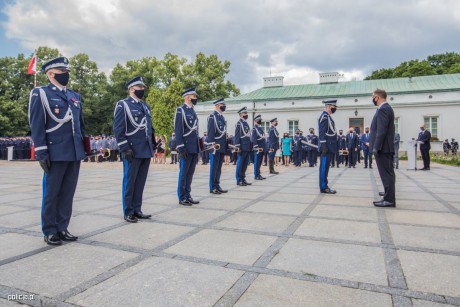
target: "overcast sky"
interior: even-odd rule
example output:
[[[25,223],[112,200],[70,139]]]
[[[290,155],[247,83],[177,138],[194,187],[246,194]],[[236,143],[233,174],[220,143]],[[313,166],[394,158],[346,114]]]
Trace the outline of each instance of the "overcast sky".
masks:
[[[185,1],[167,0],[128,0],[1,0],[0,56],[13,56],[20,52],[28,54],[40,45],[58,48],[66,57],[86,52],[102,71],[108,72],[117,63],[124,63],[128,60],[151,56],[162,58],[167,51],[190,59],[201,50],[207,55],[216,53],[220,59],[232,61],[231,72],[228,79],[235,83],[244,93],[262,87],[262,77],[280,75],[285,76],[285,84],[319,83],[318,73],[337,71],[344,74],[344,80],[362,79],[376,69],[395,66],[406,60],[425,59],[428,55],[451,51],[460,52],[460,0],[388,0],[384,1],[346,0],[191,0]]]

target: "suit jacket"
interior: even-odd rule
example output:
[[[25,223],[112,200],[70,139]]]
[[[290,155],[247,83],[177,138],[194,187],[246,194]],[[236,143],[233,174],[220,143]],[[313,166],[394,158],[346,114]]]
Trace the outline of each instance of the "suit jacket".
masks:
[[[38,87],[33,89],[30,95],[29,110],[29,122],[31,131],[31,135],[35,146],[36,160],[42,160],[49,157],[51,161],[76,161],[86,159],[83,139],[85,132],[83,117],[81,97],[79,93],[67,89],[65,93],[51,83],[47,86]]]
[[[176,139],[176,147],[179,152],[185,151],[188,153],[195,154],[199,153],[200,149],[199,140],[198,129],[198,118],[194,108],[184,104],[177,108],[176,111],[174,125],[174,131]]]
[[[265,150],[266,144],[266,139],[265,132],[261,125],[256,124],[255,123],[252,131],[251,140],[253,145],[253,149],[256,149],[261,148]]]
[[[208,118],[207,123],[207,134],[206,143],[210,144],[211,143],[215,143],[220,145],[220,149],[216,151],[220,153],[225,153],[226,149],[227,142],[226,131],[226,124],[224,116],[215,110]]]
[[[329,114],[325,110],[323,112],[318,120],[319,132],[319,146],[318,151],[322,151],[323,146],[327,147],[330,153],[337,153],[337,134],[334,121]]]
[[[420,149],[431,149],[430,142],[431,137],[431,133],[427,130],[425,129],[424,131],[420,132],[418,137],[417,141],[421,141],[424,143],[419,145],[420,147]]]
[[[152,115],[149,107],[145,102],[141,101],[136,102],[131,96],[118,102],[115,108],[114,114],[113,129],[114,134],[121,152],[131,149],[133,152],[135,158],[149,158],[153,156],[153,136],[154,132],[152,124]],[[105,141],[100,141],[100,147],[105,146]]]
[[[361,136],[360,143],[361,141],[361,147],[365,153],[366,152],[369,151],[369,146],[366,145],[366,143],[369,143],[370,139],[370,134],[363,133]]]
[[[379,153],[395,153],[394,144],[394,136],[395,132],[394,119],[394,113],[392,108],[389,103],[385,103],[378,108],[373,118],[370,129],[370,150],[376,149]]]
[[[279,150],[279,133],[276,128],[277,127],[271,126],[269,130],[269,136],[268,141],[269,149],[273,149],[275,152],[278,148]]]
[[[237,123],[235,129],[235,136],[234,138],[235,146],[240,148],[243,151],[252,151],[251,140],[251,130],[246,120],[240,118],[240,119]]]
[[[358,137],[356,133],[348,133],[346,137],[347,139],[347,148],[349,151],[353,151],[358,148]]]

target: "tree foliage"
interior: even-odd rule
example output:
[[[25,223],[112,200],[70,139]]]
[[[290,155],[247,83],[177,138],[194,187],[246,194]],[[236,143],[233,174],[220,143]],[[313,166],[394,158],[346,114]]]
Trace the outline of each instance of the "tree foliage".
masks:
[[[239,89],[231,82],[225,79],[230,70],[231,63],[227,61],[222,61],[215,55],[206,56],[202,53],[197,54],[194,60],[190,61],[175,54],[167,53],[163,59],[148,57],[128,61],[124,64],[117,64],[112,70],[108,78],[104,73],[99,71],[97,64],[85,54],[78,54],[69,58],[71,67],[69,88],[81,94],[86,127],[89,134],[112,134],[113,109],[116,103],[127,96],[126,82],[136,76],[143,76],[147,85],[147,89],[144,99],[152,108],[153,124],[158,134],[169,136],[173,129],[174,111],[183,102],[181,92],[190,87],[196,87],[200,95],[200,101],[212,100],[217,98],[239,95]],[[16,57],[6,57],[0,58],[0,136],[7,135],[23,135],[29,133],[29,128],[27,116],[29,96],[34,84],[34,75],[27,75],[27,69],[32,53],[28,56],[20,54]],[[58,50],[46,47],[38,47],[37,52],[37,66],[38,70],[47,61],[61,55]],[[37,86],[45,86],[48,82],[45,73],[37,72]]]
[[[372,72],[372,74],[366,77],[365,80],[385,79],[415,76],[442,75],[443,74],[460,73],[460,54],[453,52],[449,52],[442,54],[436,54],[428,56],[426,60],[412,60],[403,62],[395,68],[383,68]]]

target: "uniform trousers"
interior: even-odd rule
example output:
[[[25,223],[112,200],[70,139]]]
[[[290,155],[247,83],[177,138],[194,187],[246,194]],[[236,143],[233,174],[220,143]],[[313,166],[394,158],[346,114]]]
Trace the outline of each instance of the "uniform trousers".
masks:
[[[317,162],[317,157],[318,153],[317,150],[308,150],[308,160],[309,166],[314,166]]]
[[[187,198],[191,198],[191,186],[196,166],[198,159],[198,153],[192,154],[188,152],[185,158],[181,156],[180,159],[180,168],[178,182],[178,190],[177,190],[179,201],[183,201]]]
[[[383,200],[395,203],[395,177],[393,161],[393,153],[383,153],[375,157],[376,163],[378,168],[379,174],[381,178],[384,189],[384,195]]]
[[[327,152],[326,154],[322,153],[320,159],[319,180],[320,191],[322,191],[328,188],[328,175],[330,164],[332,159],[334,159],[335,153]]]
[[[73,199],[77,185],[81,161],[52,161],[48,173],[44,173],[43,180],[43,190],[41,216],[42,231],[45,236],[59,232],[66,231],[69,224],[72,213],[72,207]]]
[[[122,198],[123,210],[124,216],[133,215],[133,214],[142,212],[141,210],[143,194],[144,189],[147,177],[150,164],[150,158],[134,158],[130,163],[127,159],[123,159],[123,177]]]
[[[236,178],[237,184],[243,181],[245,181],[247,167],[250,160],[250,156],[251,152],[249,151],[241,151],[238,155],[238,157],[236,169]]]
[[[210,170],[209,187],[211,191],[220,187],[220,181],[222,166],[224,161],[225,153],[216,152],[214,153],[210,153]]]
[[[264,156],[264,152],[260,152],[256,151],[254,153],[254,177],[262,176],[260,170],[261,166]]]

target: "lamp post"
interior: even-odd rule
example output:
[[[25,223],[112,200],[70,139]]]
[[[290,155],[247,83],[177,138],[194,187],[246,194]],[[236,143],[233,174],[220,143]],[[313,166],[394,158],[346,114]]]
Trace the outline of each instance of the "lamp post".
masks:
[[[358,112],[357,107],[354,112],[354,115],[357,116],[358,116]]]

